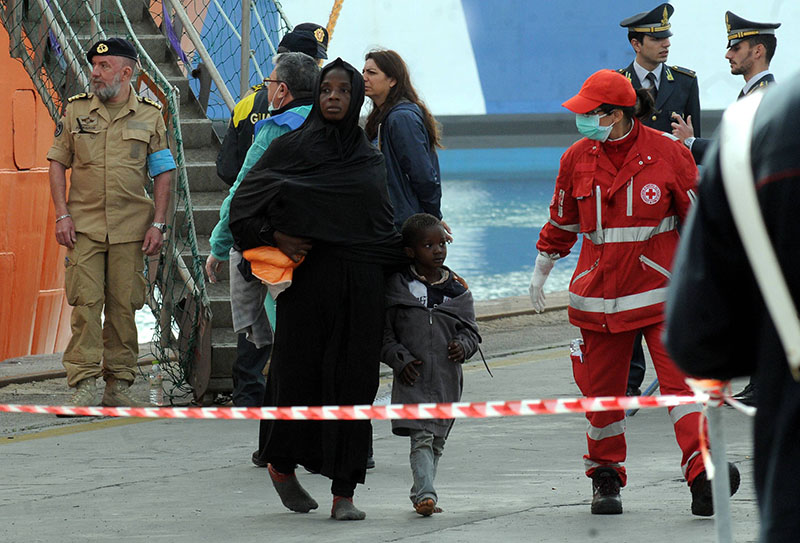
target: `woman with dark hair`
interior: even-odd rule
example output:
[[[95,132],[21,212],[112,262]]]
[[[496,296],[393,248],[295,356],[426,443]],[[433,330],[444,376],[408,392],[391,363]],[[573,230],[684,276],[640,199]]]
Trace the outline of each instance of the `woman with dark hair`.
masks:
[[[441,219],[441,178],[436,147],[441,147],[439,127],[433,116],[419,97],[411,83],[408,68],[399,54],[391,50],[378,50],[367,53],[362,73],[365,83],[365,93],[372,101],[373,107],[367,118],[365,129],[367,136],[385,155],[389,194],[394,210],[394,223],[399,231],[406,219],[416,213],[427,213]]]
[[[543,285],[556,260],[567,255],[581,232],[584,238],[576,269],[570,284],[569,322],[581,329],[583,347],[573,355],[573,375],[580,390],[586,397],[625,396],[629,365],[636,332],[643,332],[657,374],[662,394],[690,395],[684,374],[674,363],[663,348],[664,306],[673,255],[679,240],[678,223],[684,221],[695,197],[697,169],[690,152],[672,136],[644,126],[634,115],[646,115],[653,104],[646,90],[635,91],[628,79],[613,70],[602,70],[587,78],[578,94],[562,105],[575,114],[578,131],[584,136],[563,154],[550,207],[550,219],[541,230],[530,292],[533,307],[540,312],[544,307]],[[588,454],[584,456],[585,471],[593,485],[592,514],[622,514],[620,488],[627,483],[626,469],[625,412],[619,411],[588,413],[589,428],[587,432]],[[682,455],[681,467],[692,494],[691,512],[697,516],[713,515],[711,488],[700,452],[699,426],[702,406],[695,404],[668,408]],[[738,488],[739,474],[731,464],[731,492]]]
[[[238,247],[243,250],[266,245],[275,247],[300,265],[294,269],[291,286],[278,296],[275,335],[264,405],[281,406],[371,404],[377,391],[384,316],[384,267],[405,262],[387,191],[383,156],[371,145],[357,122],[364,97],[364,80],[355,68],[338,58],[323,68],[315,88],[313,106],[303,126],[276,139],[245,177],[231,204],[230,226]],[[332,479],[333,506],[331,516],[339,520],[362,520],[366,515],[351,503],[356,483],[364,483],[371,430],[370,421],[262,421],[262,458],[269,462],[268,472],[284,506],[296,512],[308,512],[319,505],[301,486],[294,473],[297,464]]]

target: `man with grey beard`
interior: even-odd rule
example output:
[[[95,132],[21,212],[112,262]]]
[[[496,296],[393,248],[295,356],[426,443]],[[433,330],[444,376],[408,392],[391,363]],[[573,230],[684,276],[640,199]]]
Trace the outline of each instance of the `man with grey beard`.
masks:
[[[160,104],[136,94],[130,85],[138,64],[138,55],[132,43],[119,38],[110,38],[93,44],[86,55],[91,65],[91,93],[82,93],[69,98],[64,114],[56,126],[54,142],[48,153],[51,194],[55,210],[55,233],[57,242],[67,248],[65,263],[65,289],[68,302],[73,307],[71,319],[72,336],[63,356],[69,386],[75,389],[71,399],[71,405],[86,406],[97,405],[96,379],[102,375],[106,384],[101,403],[105,406],[134,406],[142,404],[131,397],[129,389],[135,378],[138,349],[135,311],[143,306],[145,298],[144,256],[157,256],[163,243],[172,172],[176,166],[170,151]],[[72,169],[69,192],[67,197],[66,171]],[[153,177],[153,200],[145,191]]]

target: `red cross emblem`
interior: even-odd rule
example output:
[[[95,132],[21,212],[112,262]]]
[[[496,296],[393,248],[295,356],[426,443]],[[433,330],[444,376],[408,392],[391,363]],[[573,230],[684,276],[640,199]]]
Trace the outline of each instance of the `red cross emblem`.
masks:
[[[660,199],[661,195],[661,189],[656,185],[651,183],[644,186],[642,189],[640,194],[642,199],[645,203],[649,205],[653,205],[657,203]]]

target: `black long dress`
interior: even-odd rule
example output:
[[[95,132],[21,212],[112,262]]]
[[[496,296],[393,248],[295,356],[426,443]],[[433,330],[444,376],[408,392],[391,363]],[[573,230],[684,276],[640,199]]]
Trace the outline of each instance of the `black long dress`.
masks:
[[[264,405],[278,406],[370,404],[377,393],[384,307],[384,269],[403,263],[400,239],[393,225],[393,212],[388,195],[383,157],[367,140],[357,121],[364,95],[363,79],[356,69],[339,59],[323,68],[320,78],[332,68],[343,68],[350,74],[353,89],[347,116],[337,124],[326,122],[319,110],[319,83],[315,90],[314,105],[305,123],[297,130],[276,139],[244,179],[231,204],[230,225],[237,244],[242,250],[269,242],[270,229],[312,239],[313,248],[294,273],[292,286],[277,298],[277,323]],[[300,464],[353,488],[363,481],[372,425],[367,421],[320,422],[316,421],[263,421],[261,458],[278,466]]]

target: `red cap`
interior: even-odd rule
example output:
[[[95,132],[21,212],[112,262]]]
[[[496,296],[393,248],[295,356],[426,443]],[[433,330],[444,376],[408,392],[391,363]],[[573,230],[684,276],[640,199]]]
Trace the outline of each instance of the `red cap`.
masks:
[[[584,114],[589,112],[604,104],[628,107],[635,105],[636,101],[636,93],[631,83],[625,76],[613,70],[605,69],[594,73],[584,82],[578,94],[563,103],[562,106],[575,113]]]

